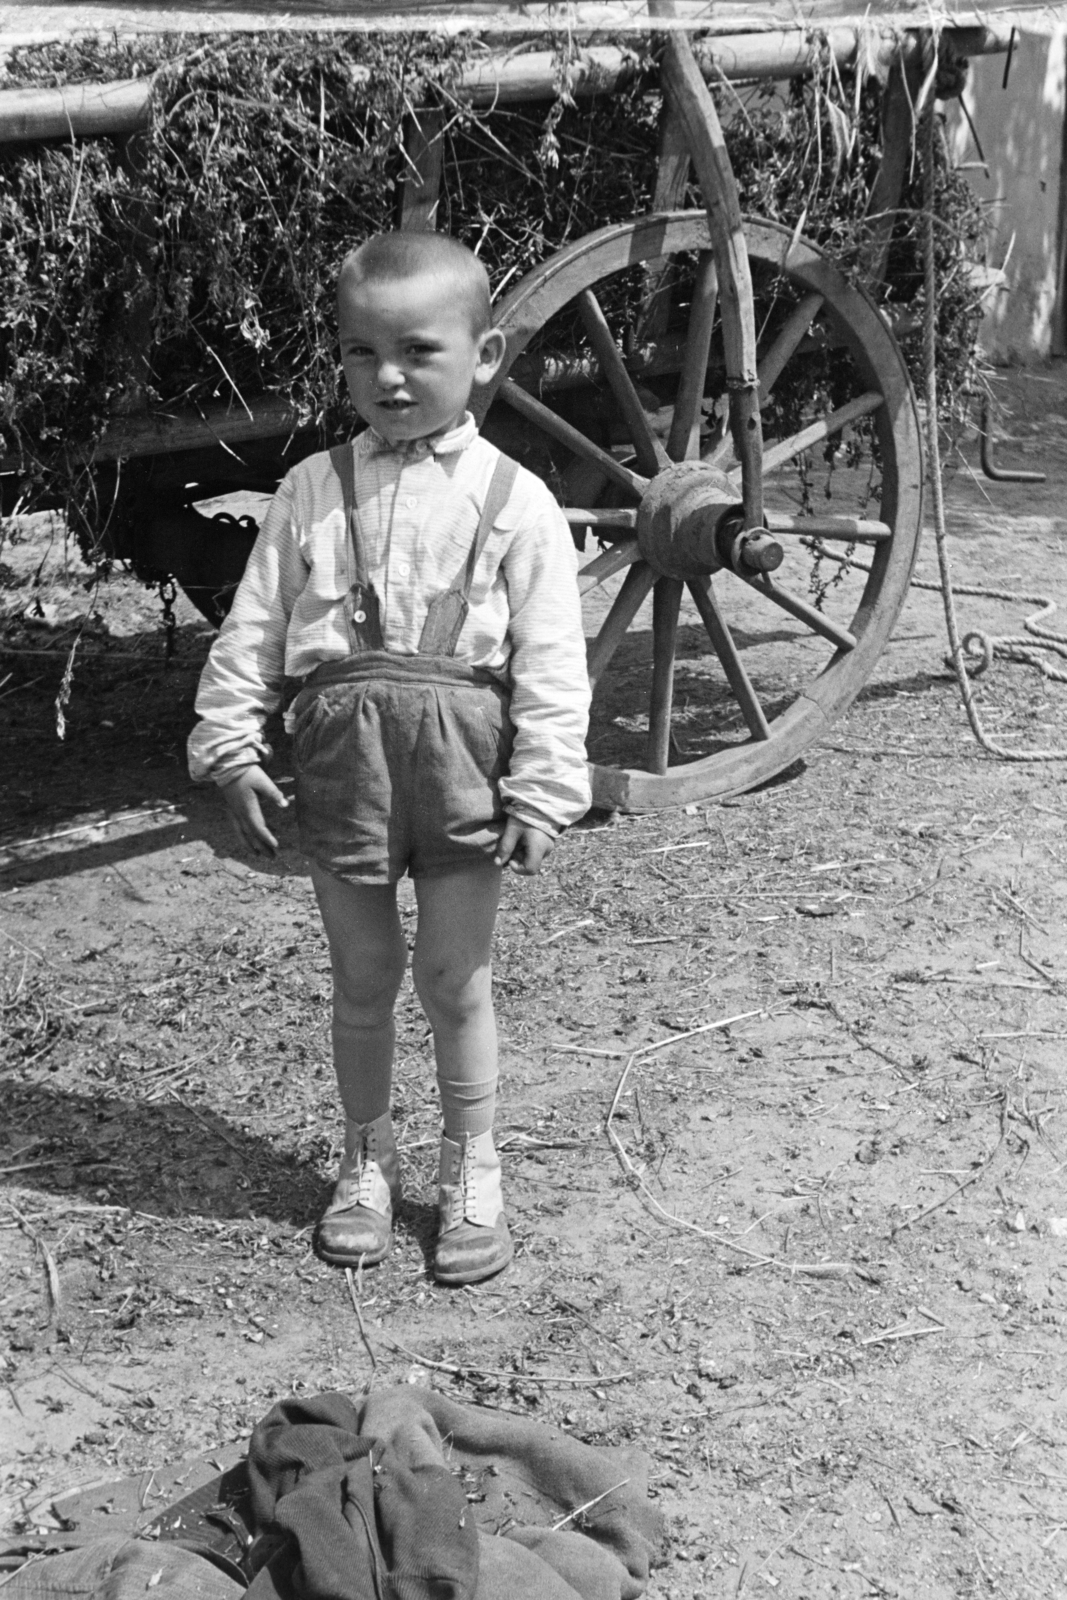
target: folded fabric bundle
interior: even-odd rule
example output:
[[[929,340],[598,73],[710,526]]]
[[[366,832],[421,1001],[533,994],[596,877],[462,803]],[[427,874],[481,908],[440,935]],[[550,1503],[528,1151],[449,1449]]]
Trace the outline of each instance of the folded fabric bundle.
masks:
[[[88,1538],[82,1546],[36,1560],[4,1580],[6,1600],[141,1600],[152,1587],[179,1600],[242,1600],[241,1571],[252,1573],[247,1600],[637,1600],[646,1587],[650,1563],[663,1543],[662,1517],[647,1498],[647,1461],[637,1452],[590,1447],[538,1422],[461,1404],[419,1387],[378,1389],[357,1403],[339,1393],[288,1399],[275,1406],[253,1432],[245,1474],[238,1466],[169,1507],[148,1530],[153,1542],[120,1534]]]
[[[463,1406],[429,1390],[400,1387],[374,1391],[357,1405],[340,1393],[283,1401],[255,1428],[248,1458],[255,1526],[284,1541],[252,1580],[250,1600],[484,1600],[513,1600],[524,1594],[543,1600],[636,1600],[647,1584],[650,1561],[662,1541],[661,1518],[647,1498],[647,1465],[638,1453],[593,1448],[534,1421]],[[570,1521],[570,1532],[552,1525]]]

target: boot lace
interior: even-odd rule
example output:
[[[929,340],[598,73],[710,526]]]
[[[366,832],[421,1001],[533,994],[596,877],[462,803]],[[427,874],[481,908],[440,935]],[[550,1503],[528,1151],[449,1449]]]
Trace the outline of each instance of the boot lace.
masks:
[[[465,1220],[475,1220],[477,1216],[478,1200],[474,1163],[469,1160],[469,1146],[466,1137],[462,1145],[461,1168],[461,1180],[463,1191],[463,1207]]]
[[[378,1152],[375,1139],[372,1134],[366,1134],[361,1140],[359,1148],[355,1154],[357,1183],[357,1203],[364,1206],[372,1206],[375,1176],[380,1170],[377,1159]]]

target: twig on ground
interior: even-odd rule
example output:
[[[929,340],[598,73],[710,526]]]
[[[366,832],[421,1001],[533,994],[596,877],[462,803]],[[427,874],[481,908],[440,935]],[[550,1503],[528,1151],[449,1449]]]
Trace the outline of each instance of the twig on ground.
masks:
[[[945,1205],[973,1184],[987,1169],[996,1157],[1005,1139],[1008,1103],[1006,1092],[1001,1095],[1001,1118],[1000,1135],[994,1148],[982,1164],[966,1179],[943,1197],[933,1202],[915,1215],[895,1225],[891,1231],[890,1238],[894,1240],[898,1233],[907,1229],[924,1219]]]
[[[825,1006],[849,1035],[853,1038],[860,1047],[876,1055],[892,1067],[910,1084],[914,1084],[916,1080],[909,1075],[905,1066],[886,1051],[864,1038],[856,1026],[849,1022],[833,1001],[825,1001]]]
[[[174,1090],[174,1101],[192,1115],[207,1132],[220,1138],[234,1150],[241,1151],[242,1145],[219,1127],[212,1124]]]
[[[624,1059],[629,1052],[622,1050],[611,1050],[587,1047],[561,1043],[559,1044],[551,1044],[547,1047],[551,1052],[590,1056],[599,1058],[614,1059]]]
[[[57,1322],[60,1316],[62,1299],[59,1275],[54,1256],[45,1244],[38,1239],[38,1247],[41,1251],[45,1272],[50,1308],[50,1321]]]
[[[902,899],[888,903],[892,907],[899,907],[910,903],[923,895],[936,886],[941,877],[945,864],[946,857],[942,856],[939,861],[933,877],[924,883],[920,884],[916,889]]]
[[[918,1327],[904,1327],[888,1330],[881,1333],[868,1336],[858,1341],[861,1347],[893,1342],[938,1334],[946,1331],[944,1325],[939,1324],[934,1326]]]
[[[804,1515],[796,1528],[792,1530],[769,1551],[767,1555],[760,1560],[759,1564],[761,1568],[766,1569],[775,1556],[790,1545],[791,1541],[798,1537],[813,1515],[815,1508],[811,1507]],[[739,1574],[735,1596],[740,1596],[746,1583],[749,1570],[750,1561],[746,1560]]]
[[[17,1219],[21,1230],[31,1241],[40,1254],[44,1268],[49,1306],[49,1323],[58,1321],[61,1308],[61,1288],[58,1271],[54,1256],[29,1221],[10,1199],[6,1202]]]
[[[366,1350],[373,1370],[377,1368],[377,1360],[366,1330],[358,1297],[354,1273],[351,1267],[345,1267],[345,1275],[351,1300],[356,1316],[362,1341]],[[363,1257],[359,1260],[361,1269]]]
[[[1045,970],[1020,948],[1019,953],[1022,960],[1036,973],[1061,992],[1067,991],[1067,984],[1064,980]]]
[[[517,1131],[502,1136],[495,1144],[498,1152],[509,1149],[518,1151],[525,1150],[544,1150],[555,1149],[570,1150],[586,1148],[592,1140],[566,1139],[546,1140]]]
[[[551,1531],[556,1532],[591,1509],[609,1496],[630,1483],[631,1479],[627,1478],[576,1508],[551,1525]]]
[[[431,1360],[410,1349],[397,1341],[387,1338],[383,1341],[394,1351],[431,1370],[441,1371],[456,1377],[482,1376],[518,1382],[533,1382],[548,1385],[587,1387],[609,1386],[629,1380],[633,1377],[632,1371],[594,1376],[575,1376],[556,1374],[542,1374],[486,1368],[475,1364],[461,1365]]]
[[[774,1265],[795,1274],[817,1277],[866,1276],[861,1269],[849,1263],[796,1263],[749,1249],[728,1236],[701,1227],[667,1210],[653,1193],[634,1164],[612,1125],[630,1072],[639,1059],[671,1044],[698,1034],[721,1028],[765,1013],[761,1011],[752,1011],[719,1020],[656,1042],[631,1053],[618,1079],[605,1122],[605,1133],[625,1172],[639,1188],[647,1201],[664,1220],[684,1230],[746,1257],[755,1266]]]
[[[559,930],[540,941],[540,947],[544,947],[569,934],[585,927],[592,926],[595,922],[595,918],[587,918],[574,924],[569,925]]]
[[[2,846],[2,854],[8,854],[26,848],[52,843],[58,840],[104,829],[147,820],[160,815],[174,815],[178,809],[173,803],[118,814],[36,836],[31,835]]]

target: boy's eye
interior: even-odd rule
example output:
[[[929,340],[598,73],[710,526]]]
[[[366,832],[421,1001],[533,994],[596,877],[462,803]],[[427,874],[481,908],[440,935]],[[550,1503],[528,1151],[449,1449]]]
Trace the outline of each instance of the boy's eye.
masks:
[[[354,345],[348,345],[344,352],[345,356],[355,359],[365,359],[370,358],[373,354],[369,347]]]

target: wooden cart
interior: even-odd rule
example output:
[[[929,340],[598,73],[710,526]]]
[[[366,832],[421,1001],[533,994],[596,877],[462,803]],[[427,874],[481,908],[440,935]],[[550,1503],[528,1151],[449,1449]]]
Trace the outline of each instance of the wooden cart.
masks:
[[[822,736],[870,678],[906,596],[921,526],[923,465],[916,399],[893,332],[871,296],[803,236],[743,215],[708,79],[792,78],[829,59],[848,63],[861,50],[889,73],[883,107],[885,159],[875,185],[874,221],[866,275],[878,281],[912,144],[913,106],[930,59],[929,32],[909,31],[907,16],[833,15],[833,8],[702,6],[679,0],[658,15],[635,3],[487,11],[424,6],[381,14],[371,5],[262,7],[251,15],[231,6],[0,6],[0,43],[59,36],[75,22],[137,31],[278,28],[481,27],[492,47],[458,87],[475,100],[536,99],[552,92],[558,56],[537,46],[538,27],[568,27],[579,41],[569,73],[572,93],[602,92],[634,69],[625,47],[594,42],[606,32],[655,32],[666,109],[653,214],[602,229],[554,255],[507,292],[497,311],[509,345],[505,368],[481,406],[486,428],[506,445],[537,439],[580,544],[591,533],[603,546],[579,578],[593,611],[588,666],[598,694],[590,751],[596,804],[637,811],[726,797],[777,776]],[[173,553],[204,521],[181,497],[193,477],[214,489],[260,487],[314,442],[291,438],[293,419],[269,399],[245,413],[170,419],[118,417],[99,447],[98,458],[163,462],[141,562],[182,574]],[[0,140],[131,132],[144,124],[149,86],[140,82],[0,95]],[[411,122],[403,226],[432,226],[440,174],[439,126],[430,113]],[[1013,17],[947,16],[939,50],[960,57],[1008,48]],[[818,411],[800,420],[776,404],[794,362],[829,362]],[[786,471],[824,450],[837,492],[819,509]],[[220,586],[234,579],[247,551],[247,534],[214,526]],[[679,210],[692,164],[706,209]],[[862,464],[841,443],[856,434],[870,446]],[[619,336],[618,304],[628,305],[627,338]]]

